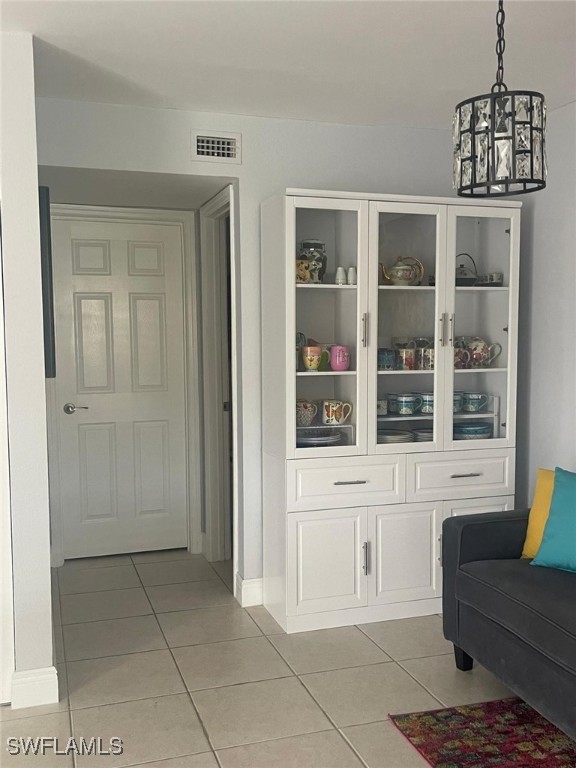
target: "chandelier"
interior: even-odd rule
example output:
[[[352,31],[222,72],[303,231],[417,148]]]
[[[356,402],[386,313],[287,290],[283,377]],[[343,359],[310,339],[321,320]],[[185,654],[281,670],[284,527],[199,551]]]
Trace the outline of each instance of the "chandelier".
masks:
[[[467,99],[456,106],[453,122],[454,155],[453,160],[453,186],[459,196],[491,197],[522,194],[545,188],[546,183],[545,127],[546,121],[546,110],[544,97],[541,93],[533,91],[509,91],[503,80],[504,74],[503,54],[505,49],[504,28],[505,17],[503,0],[499,0],[497,16],[497,39],[496,50],[498,62],[496,80],[490,93]]]

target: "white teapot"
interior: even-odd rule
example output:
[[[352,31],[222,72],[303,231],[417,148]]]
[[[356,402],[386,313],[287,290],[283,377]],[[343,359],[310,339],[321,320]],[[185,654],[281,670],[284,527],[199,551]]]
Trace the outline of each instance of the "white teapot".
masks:
[[[420,284],[424,273],[424,268],[421,262],[413,257],[408,256],[404,257],[398,257],[396,263],[390,267],[383,267],[383,276],[394,285],[403,286],[412,286]]]

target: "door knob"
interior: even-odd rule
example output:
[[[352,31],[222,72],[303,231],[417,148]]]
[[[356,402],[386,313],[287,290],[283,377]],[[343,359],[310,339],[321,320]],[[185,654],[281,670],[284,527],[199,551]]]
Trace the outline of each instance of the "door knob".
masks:
[[[63,410],[67,415],[71,415],[74,414],[76,410],[83,409],[88,410],[88,406],[76,406],[75,404],[71,403],[67,403],[63,406]]]

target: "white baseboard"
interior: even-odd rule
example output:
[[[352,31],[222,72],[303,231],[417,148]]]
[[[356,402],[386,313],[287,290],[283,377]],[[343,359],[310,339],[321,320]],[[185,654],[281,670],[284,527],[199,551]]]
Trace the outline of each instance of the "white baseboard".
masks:
[[[12,709],[18,709],[48,704],[57,703],[59,699],[57,670],[55,666],[14,672],[12,678],[12,692],[11,703]]]
[[[263,578],[244,580],[237,572],[236,577],[236,598],[242,607],[249,607],[263,604]]]

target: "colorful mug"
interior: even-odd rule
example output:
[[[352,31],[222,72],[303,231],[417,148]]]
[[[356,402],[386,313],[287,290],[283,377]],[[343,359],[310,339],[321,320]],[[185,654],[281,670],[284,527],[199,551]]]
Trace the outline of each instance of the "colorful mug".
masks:
[[[400,348],[397,352],[397,370],[409,370],[411,371],[416,369],[416,350],[413,346],[408,348]]]
[[[311,425],[317,413],[318,409],[315,404],[305,400],[296,400],[296,420],[297,426],[306,427]]]
[[[344,345],[333,345],[330,349],[330,365],[333,371],[344,371],[349,369],[350,365],[350,352],[348,347]]]
[[[398,415],[413,415],[421,409],[423,402],[423,398],[415,394],[398,394]]]
[[[434,393],[423,393],[421,396],[422,400],[421,413],[426,414],[434,414]]]
[[[458,413],[462,411],[463,407],[463,394],[465,393],[456,390],[453,394],[453,413]]]
[[[352,412],[353,404],[337,400],[324,400],[322,404],[322,423],[326,425],[341,425],[345,423]]]
[[[460,346],[456,346],[454,349],[454,369],[464,369],[470,367],[470,352],[466,349]]]
[[[466,412],[479,412],[486,406],[489,400],[489,396],[483,393],[467,392],[463,392],[463,410]]]
[[[434,361],[435,351],[433,347],[421,347],[416,349],[416,361],[417,369],[422,370],[434,370]]]
[[[305,369],[309,371],[317,371],[319,368],[322,356],[322,346],[302,346],[302,357]]]
[[[397,350],[389,348],[378,348],[377,357],[378,355],[378,370],[395,370],[397,358]]]

